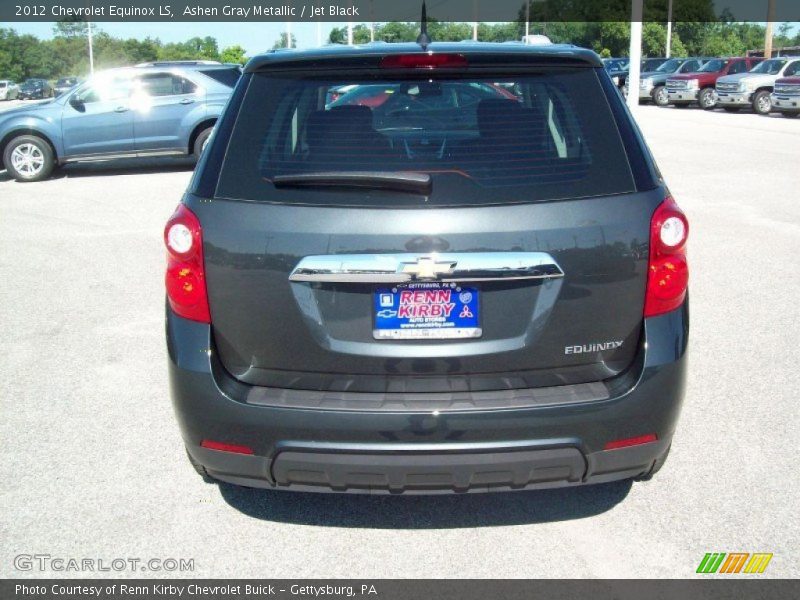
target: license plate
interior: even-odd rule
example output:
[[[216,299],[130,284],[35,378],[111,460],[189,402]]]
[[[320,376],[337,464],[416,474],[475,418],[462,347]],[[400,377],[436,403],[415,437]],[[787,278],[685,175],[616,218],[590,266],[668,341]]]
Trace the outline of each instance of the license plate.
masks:
[[[391,288],[381,289],[374,292],[374,324],[373,335],[375,339],[441,339],[478,338],[483,334],[479,324],[479,289],[461,286],[455,283],[420,282],[400,285]]]

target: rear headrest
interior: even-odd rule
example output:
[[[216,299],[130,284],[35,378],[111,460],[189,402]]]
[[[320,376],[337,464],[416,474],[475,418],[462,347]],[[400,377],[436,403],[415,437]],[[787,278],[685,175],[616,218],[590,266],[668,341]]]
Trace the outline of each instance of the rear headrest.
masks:
[[[326,112],[331,116],[329,118],[346,122],[353,128],[360,131],[374,129],[372,114],[372,110],[368,106],[356,105],[346,105],[333,108]]]
[[[542,135],[544,120],[538,110],[524,107],[518,102],[510,99],[485,99],[480,101],[477,108],[477,117],[478,127],[481,137],[499,137],[512,138],[527,135]]]
[[[354,106],[339,106],[328,110],[317,111],[310,115],[307,127],[307,140],[311,149],[336,145],[348,145],[360,143],[365,136],[375,135],[371,109],[366,106]]]

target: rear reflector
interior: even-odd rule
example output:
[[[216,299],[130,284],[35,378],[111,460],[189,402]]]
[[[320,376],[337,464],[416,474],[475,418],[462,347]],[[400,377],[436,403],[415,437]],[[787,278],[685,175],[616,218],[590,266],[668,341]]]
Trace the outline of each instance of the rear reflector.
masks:
[[[657,435],[653,433],[636,437],[617,440],[609,442],[605,445],[604,450],[610,450],[640,445],[657,441],[658,439]]]
[[[448,68],[461,68],[466,67],[468,63],[464,55],[458,54],[436,54],[429,52],[424,54],[410,54],[388,55],[381,60],[380,66],[383,68],[414,68],[425,69]]]
[[[253,449],[247,446],[231,444],[210,440],[202,440],[201,447],[219,451],[241,454],[252,455],[254,454]]]

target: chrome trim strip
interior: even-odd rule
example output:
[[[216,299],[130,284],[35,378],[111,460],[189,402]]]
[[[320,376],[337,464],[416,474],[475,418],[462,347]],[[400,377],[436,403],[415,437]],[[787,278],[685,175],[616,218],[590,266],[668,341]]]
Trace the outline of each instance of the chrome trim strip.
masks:
[[[157,150],[147,151],[144,150],[140,151],[125,152],[115,153],[93,154],[67,156],[62,159],[62,163],[79,162],[90,162],[119,159],[142,158],[168,156],[179,156],[186,155],[186,152],[178,150]]]
[[[302,259],[290,274],[289,280],[295,282],[364,283],[401,283],[415,281],[431,281],[454,282],[528,280],[561,278],[565,273],[549,254],[541,252],[489,252],[473,253],[463,253],[332,255],[309,256]]]

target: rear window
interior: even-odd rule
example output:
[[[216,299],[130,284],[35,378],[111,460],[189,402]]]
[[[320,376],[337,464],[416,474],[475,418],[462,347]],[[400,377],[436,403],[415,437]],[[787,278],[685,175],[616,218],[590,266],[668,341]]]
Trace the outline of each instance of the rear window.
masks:
[[[299,75],[256,73],[249,84],[230,140],[217,189],[217,196],[280,203],[376,206],[387,205],[445,206],[515,203],[627,193],[635,189],[625,152],[604,92],[593,68],[562,68],[512,76],[435,76],[391,78],[384,72],[352,79],[336,79]],[[279,184],[288,177],[352,172],[398,177],[408,174],[430,176],[431,187],[424,193],[376,186],[304,185],[295,187]]]
[[[237,68],[231,68],[229,69],[210,69],[200,70],[201,73],[210,78],[228,87],[234,88],[242,72]]]

